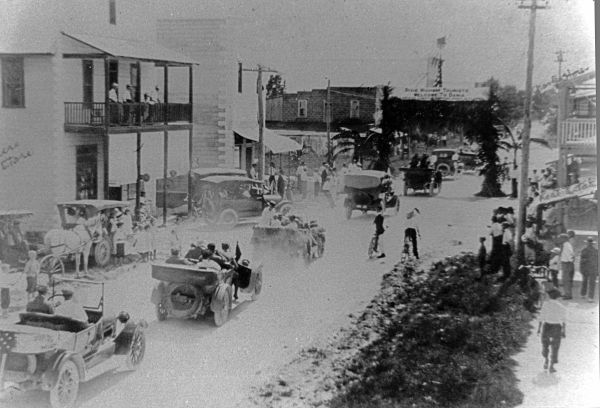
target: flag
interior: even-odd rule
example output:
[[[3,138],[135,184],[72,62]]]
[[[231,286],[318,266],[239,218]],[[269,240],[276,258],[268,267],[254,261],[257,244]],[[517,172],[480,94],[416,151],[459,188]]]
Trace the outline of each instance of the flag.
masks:
[[[0,354],[6,354],[16,346],[16,342],[15,333],[9,332],[0,332]]]
[[[235,261],[238,262],[242,255],[242,254],[241,250],[239,246],[239,242],[236,242],[235,257]]]
[[[446,43],[446,40],[445,35],[444,37],[438,38],[437,41],[437,47],[441,49],[441,48],[445,47]]]

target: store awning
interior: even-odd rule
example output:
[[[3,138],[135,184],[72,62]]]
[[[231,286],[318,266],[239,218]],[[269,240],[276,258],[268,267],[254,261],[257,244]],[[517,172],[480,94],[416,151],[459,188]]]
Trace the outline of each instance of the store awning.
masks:
[[[84,45],[90,47],[90,55],[104,54],[108,56],[138,60],[172,65],[174,64],[187,65],[198,64],[198,62],[184,54],[162,46],[154,42],[146,42],[117,38],[112,38],[95,35],[83,34],[73,34],[62,32],[63,35]],[[77,53],[84,56],[87,53]]]
[[[269,129],[263,128],[263,133],[264,145],[272,152],[276,154],[279,153],[301,150],[302,146],[288,137],[282,136]],[[259,141],[258,127],[254,128],[234,128],[233,131],[239,136],[255,142]]]

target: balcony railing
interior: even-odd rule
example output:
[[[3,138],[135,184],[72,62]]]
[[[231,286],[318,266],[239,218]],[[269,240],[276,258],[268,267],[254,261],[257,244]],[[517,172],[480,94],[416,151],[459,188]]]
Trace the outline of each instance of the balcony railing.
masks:
[[[595,118],[591,119],[570,119],[565,121],[559,122],[559,140],[561,144],[596,144],[596,139],[597,135],[596,130],[596,123]]]
[[[192,105],[180,103],[157,104],[139,103],[108,103],[108,110],[106,103],[65,102],[65,125],[94,126],[104,126],[106,114],[108,113],[109,121],[110,126],[143,126],[158,125],[171,122],[191,122],[191,117]]]

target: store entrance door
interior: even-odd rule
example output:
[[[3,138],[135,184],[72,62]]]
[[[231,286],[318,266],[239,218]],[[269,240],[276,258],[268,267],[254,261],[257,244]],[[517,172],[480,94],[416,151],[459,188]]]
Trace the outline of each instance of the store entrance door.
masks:
[[[98,188],[97,184],[98,172],[98,150],[97,145],[84,145],[76,147],[76,199],[98,199]]]

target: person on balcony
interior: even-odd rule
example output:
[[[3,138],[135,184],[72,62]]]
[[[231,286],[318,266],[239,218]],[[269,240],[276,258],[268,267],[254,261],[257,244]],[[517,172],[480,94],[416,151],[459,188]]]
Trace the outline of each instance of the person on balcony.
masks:
[[[130,104],[134,102],[132,97],[131,90],[131,85],[127,84],[122,96],[123,107],[124,115],[124,124],[131,124],[133,118],[132,111],[132,105]]]
[[[118,83],[112,83],[111,88],[108,93],[109,103],[110,120],[111,124],[121,123],[120,122],[122,116],[123,108],[121,103],[121,99],[119,95]]]

